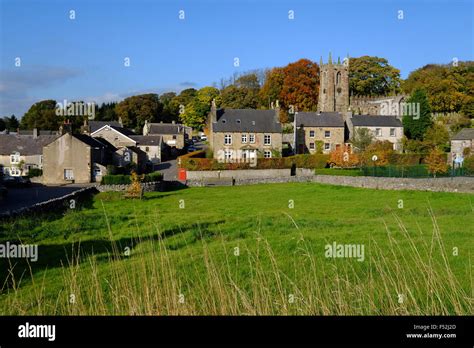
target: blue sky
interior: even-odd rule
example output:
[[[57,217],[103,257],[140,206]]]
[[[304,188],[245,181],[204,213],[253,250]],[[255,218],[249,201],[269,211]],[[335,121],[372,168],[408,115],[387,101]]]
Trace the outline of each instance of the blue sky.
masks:
[[[122,99],[127,96],[147,92],[179,91],[191,87],[199,88],[229,77],[235,72],[285,65],[301,58],[308,58],[318,62],[321,55],[326,59],[330,50],[334,57],[372,55],[387,58],[392,65],[400,69],[404,78],[413,70],[429,63],[449,63],[455,56],[460,60],[473,60],[473,0],[343,1],[286,0],[274,1],[227,0],[188,0],[168,1],[134,0],[27,0],[0,0],[0,116],[14,114],[21,117],[33,102],[50,98],[59,101],[64,99],[102,102]],[[185,20],[179,20],[179,10],[185,10]],[[124,57],[130,57],[130,67],[124,67]],[[294,20],[287,19],[289,10],[294,10]],[[15,57],[21,58],[21,67],[15,67]],[[234,57],[239,57],[240,67],[234,67]],[[69,10],[75,10],[75,20],[69,18]],[[399,10],[403,11],[403,20],[397,19]]]

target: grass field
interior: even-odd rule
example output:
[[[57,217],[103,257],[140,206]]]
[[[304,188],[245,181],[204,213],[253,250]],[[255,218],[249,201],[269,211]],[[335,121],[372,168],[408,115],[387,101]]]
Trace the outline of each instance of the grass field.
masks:
[[[23,218],[2,225],[0,241],[13,240],[39,244],[39,260],[28,263],[19,259],[0,260],[1,293],[0,314],[115,315],[163,315],[260,314],[383,315],[472,314],[473,296],[472,264],[474,213],[473,195],[465,194],[372,190],[307,183],[185,189],[162,193],[147,193],[144,200],[124,200],[119,193],[100,193],[86,207],[61,214]],[[353,257],[327,258],[324,246],[334,243],[364,245],[365,255],[363,262]]]

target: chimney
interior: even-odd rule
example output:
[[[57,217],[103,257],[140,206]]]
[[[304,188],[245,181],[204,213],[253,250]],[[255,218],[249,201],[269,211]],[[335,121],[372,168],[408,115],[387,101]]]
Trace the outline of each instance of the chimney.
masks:
[[[280,123],[280,109],[279,102],[277,99],[275,102],[275,108],[274,106],[275,114],[276,122],[279,123]]]
[[[67,133],[72,133],[72,125],[68,118],[60,128],[60,132],[62,136],[64,134]]]
[[[123,126],[123,124],[122,119],[123,118],[119,117],[118,122],[119,123],[122,128]]]
[[[217,122],[217,108],[215,99],[212,99],[211,103],[210,120],[211,124]]]
[[[33,138],[36,139],[38,138],[38,130],[39,129],[35,128],[33,130]]]

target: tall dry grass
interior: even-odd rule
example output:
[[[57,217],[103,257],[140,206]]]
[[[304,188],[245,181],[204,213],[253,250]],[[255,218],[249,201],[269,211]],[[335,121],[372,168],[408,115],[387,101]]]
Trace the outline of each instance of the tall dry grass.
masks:
[[[430,242],[416,240],[411,236],[398,216],[394,215],[398,225],[397,235],[386,226],[389,250],[372,239],[368,247],[370,251],[362,266],[351,260],[332,261],[318,257],[313,245],[305,240],[301,234],[293,254],[291,271],[284,272],[270,244],[263,235],[256,233],[253,248],[241,248],[239,256],[235,256],[222,237],[218,246],[208,243],[205,238],[200,239],[202,253],[182,252],[180,258],[186,258],[186,265],[171,254],[163,239],[143,240],[137,236],[137,244],[143,243],[148,248],[136,248],[131,256],[125,256],[120,246],[114,243],[105,265],[96,255],[81,255],[79,244],[75,253],[62,268],[62,289],[53,297],[46,294],[46,279],[33,279],[28,292],[21,288],[21,284],[14,282],[4,301],[3,314],[58,315],[455,315],[472,314],[473,295],[472,278],[469,293],[464,290],[453,271],[434,214],[430,211],[433,228]],[[112,229],[107,219],[111,242]]]

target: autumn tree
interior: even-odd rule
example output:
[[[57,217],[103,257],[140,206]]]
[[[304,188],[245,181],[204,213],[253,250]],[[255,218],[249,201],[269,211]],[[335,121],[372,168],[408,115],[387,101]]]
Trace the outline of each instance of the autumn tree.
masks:
[[[390,141],[386,140],[384,141],[377,141],[367,146],[365,150],[362,154],[362,161],[364,165],[384,166],[389,164],[391,155],[394,154],[393,145]],[[377,158],[377,161],[373,161],[374,154]]]
[[[359,165],[359,157],[357,153],[352,152],[350,146],[344,145],[345,146],[340,146],[335,149],[331,151],[330,156],[329,163],[334,166],[342,168],[350,168]]]
[[[56,114],[56,104],[57,104],[55,100],[43,100],[32,105],[28,111],[24,115],[21,120],[20,128],[25,129],[31,129],[36,128],[40,129],[57,130],[62,122],[62,118]]]
[[[474,118],[474,62],[469,61],[443,65],[433,64],[429,64],[410,73],[408,77],[403,83],[403,92],[410,94],[416,90],[423,88],[426,92],[431,110],[436,113],[443,113],[458,112],[469,118]]]
[[[138,131],[143,128],[145,121],[152,122],[161,121],[161,113],[163,109],[163,105],[159,100],[159,95],[151,93],[140,95],[132,96],[125,99],[123,101],[116,105],[115,110],[117,117],[121,118],[124,126],[128,128],[132,128]]]
[[[431,150],[429,154],[426,158],[425,161],[428,166],[428,170],[435,178],[437,174],[447,173],[448,169],[448,165],[446,161],[446,158],[444,154],[441,150],[436,147]]]
[[[364,96],[397,94],[400,90],[400,85],[401,81],[400,76],[400,71],[389,64],[385,58],[370,56],[363,56],[358,58],[350,58],[349,63],[349,85],[350,93],[354,95],[360,95]]]
[[[403,123],[404,130],[405,136],[409,139],[423,140],[426,132],[428,128],[432,125],[431,110],[428,101],[427,95],[424,89],[420,89],[415,90],[407,101],[409,103],[416,106],[411,110],[415,109],[419,110],[419,115],[408,114],[404,114],[402,119]]]
[[[251,108],[257,108],[259,105],[259,94],[260,86],[258,76],[254,73],[250,73],[239,77],[235,82],[235,83],[224,88],[221,92],[221,107],[226,108],[240,109]]]

